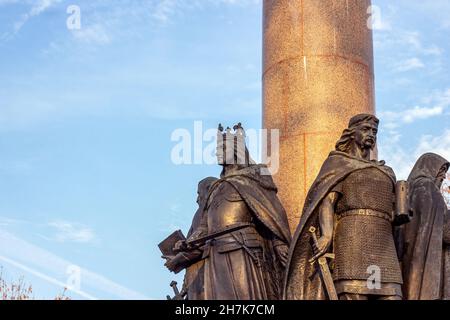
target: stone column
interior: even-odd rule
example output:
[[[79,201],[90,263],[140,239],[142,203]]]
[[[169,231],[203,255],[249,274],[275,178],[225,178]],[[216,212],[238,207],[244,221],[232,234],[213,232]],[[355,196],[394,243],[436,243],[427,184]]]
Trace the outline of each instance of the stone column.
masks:
[[[375,113],[374,86],[373,48],[372,32],[368,25],[370,0],[264,0],[263,99],[263,128],[280,130],[280,168],[275,177],[281,199],[288,213],[290,225],[293,231],[299,222],[306,195],[323,162],[348,124],[349,118],[359,113]]]

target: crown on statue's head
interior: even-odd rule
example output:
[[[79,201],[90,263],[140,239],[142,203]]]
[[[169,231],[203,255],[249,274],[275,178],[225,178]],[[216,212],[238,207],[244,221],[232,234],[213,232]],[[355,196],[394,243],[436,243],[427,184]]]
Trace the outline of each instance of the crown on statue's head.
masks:
[[[233,130],[229,127],[227,127],[225,131],[222,125],[223,124],[219,124],[218,129],[218,135],[219,141],[221,140],[225,141],[234,139],[234,138],[238,139],[240,138],[245,139],[245,131],[240,122],[239,123],[233,126]]]
[[[229,126],[224,131],[224,129],[221,123],[218,127],[217,138],[217,154],[219,157],[219,163],[222,164],[235,164],[233,163],[242,164],[248,164],[253,162],[250,158],[245,142],[246,135],[243,127],[241,123],[237,123],[239,124],[234,125],[232,130]]]

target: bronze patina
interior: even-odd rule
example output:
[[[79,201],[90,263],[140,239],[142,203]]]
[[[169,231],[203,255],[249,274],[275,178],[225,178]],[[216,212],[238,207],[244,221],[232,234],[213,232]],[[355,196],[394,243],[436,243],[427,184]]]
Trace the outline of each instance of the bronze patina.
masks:
[[[170,249],[176,253],[172,256],[164,256],[167,260],[166,267],[170,270],[178,273],[186,268],[186,272],[183,285],[181,292],[176,289],[176,282],[172,282],[170,286],[174,289],[175,295],[175,299],[199,300],[204,299],[204,262],[201,258],[201,251],[197,250],[191,250],[187,252],[182,252],[183,242],[179,241]],[[213,177],[207,177],[198,183],[197,198],[198,209],[193,218],[192,224],[187,236],[188,237],[187,241],[206,234],[206,230],[201,225],[205,209],[206,202],[206,198],[212,185],[218,179]]]
[[[411,223],[403,227],[403,241],[401,254],[404,278],[404,290],[405,298],[409,300],[440,300],[449,298],[450,283],[448,278],[449,266],[448,246],[450,242],[449,217],[448,210],[440,189],[449,167],[449,162],[438,154],[428,153],[420,157],[416,163],[408,179],[410,189],[410,204],[414,215]]]
[[[402,298],[402,277],[394,240],[393,227],[395,212],[395,192],[396,178],[393,170],[382,161],[370,160],[371,151],[375,148],[379,121],[375,116],[368,114],[360,114],[351,119],[349,125],[336,145],[336,151],[331,152],[308,194],[302,217],[291,247],[284,289],[285,298],[294,300],[331,299],[325,289],[324,280],[314,261],[330,252],[334,253],[335,259],[332,271],[335,288],[340,300],[356,300],[379,299],[397,300]],[[320,237],[311,248],[311,235],[308,231],[312,226],[320,231]],[[377,284],[372,286],[367,283],[372,269],[379,269]]]
[[[372,114],[361,114],[354,116],[324,163],[307,196],[300,222],[292,242],[286,213],[277,195],[277,189],[266,166],[253,162],[245,144],[245,131],[240,124],[225,130],[220,125],[218,130],[217,159],[222,168],[220,179],[208,178],[199,182],[198,195],[199,209],[195,215],[186,240],[180,231],[175,232],[159,245],[165,255],[167,268],[176,273],[186,269],[185,283],[180,292],[173,281],[171,285],[175,294],[172,300],[188,299],[195,300],[273,300],[282,298],[292,300],[433,300],[450,299],[450,214],[440,189],[450,165],[448,161],[437,154],[429,153],[419,158],[407,181],[397,181],[393,170],[383,162],[371,159],[377,140],[379,120]]]
[[[265,165],[254,164],[245,145],[245,132],[240,123],[232,129],[228,128],[223,132],[223,126],[219,126],[218,134],[217,155],[218,163],[223,167],[220,179],[213,183],[207,197],[200,228],[203,232],[198,233],[176,246],[179,253],[188,259],[202,259],[204,264],[203,298],[211,300],[252,300],[279,299],[281,295],[281,284],[291,238],[286,213],[277,196],[277,189]]]

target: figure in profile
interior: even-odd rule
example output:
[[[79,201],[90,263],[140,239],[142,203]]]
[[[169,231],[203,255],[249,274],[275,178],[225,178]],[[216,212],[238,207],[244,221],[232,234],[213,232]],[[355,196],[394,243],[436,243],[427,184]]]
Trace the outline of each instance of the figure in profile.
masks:
[[[447,250],[450,242],[449,217],[447,206],[440,190],[450,165],[448,161],[437,154],[427,153],[420,157],[416,163],[408,179],[410,191],[410,202],[413,214],[413,218],[411,223],[403,227],[404,239],[402,261],[404,280],[404,290],[405,298],[409,300],[437,300],[444,299],[449,289],[448,274],[450,270]]]
[[[379,120],[375,116],[368,114],[360,114],[350,120],[349,125],[336,145],[336,150],[330,153],[308,194],[299,226],[294,236],[289,257],[284,288],[284,298],[291,300],[319,300],[328,299],[351,300],[402,300],[402,275],[395,245],[393,232],[396,177],[392,169],[382,161],[370,160],[371,151],[376,147]],[[333,257],[330,253],[334,254],[334,268],[325,264],[324,256]]]
[[[167,258],[166,266],[171,270],[179,272],[184,269],[186,269],[186,273],[184,279],[183,287],[180,293],[180,297],[189,300],[204,300],[204,261],[202,258],[202,252],[199,250],[183,251],[184,245],[183,241],[179,241],[181,242],[175,243],[173,250],[177,254],[172,258]],[[192,221],[191,227],[187,235],[187,240],[207,235],[207,231],[202,225],[202,221],[205,213],[206,201],[210,188],[218,179],[214,177],[209,177],[199,181],[197,192],[197,199],[198,209],[195,214]]]
[[[288,250],[291,239],[286,212],[277,196],[277,189],[266,166],[255,164],[251,158],[245,144],[245,132],[240,123],[232,129],[228,128],[224,131],[220,124],[218,131],[217,159],[222,168],[220,179],[213,184],[208,195],[201,225],[207,235],[199,234],[197,239],[189,239],[183,244],[177,246],[182,249],[181,254],[188,256],[201,255],[204,260],[204,298],[208,300],[275,300],[280,298],[284,267],[287,261]]]

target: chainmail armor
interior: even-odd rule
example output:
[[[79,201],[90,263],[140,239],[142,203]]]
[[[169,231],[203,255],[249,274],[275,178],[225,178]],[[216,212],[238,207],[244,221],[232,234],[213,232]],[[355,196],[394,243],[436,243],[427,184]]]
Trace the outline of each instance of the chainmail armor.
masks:
[[[352,172],[340,185],[341,191],[340,189],[341,197],[337,204],[336,211],[338,214],[349,210],[358,209],[370,209],[388,214],[392,214],[394,207],[395,194],[394,193],[395,187],[392,180],[379,170],[375,168],[369,168],[363,170]]]
[[[382,217],[391,217],[394,207],[395,192],[393,181],[379,170],[374,168],[368,168],[353,173],[344,180],[339,187],[341,196],[336,205],[338,216],[334,240],[335,261],[333,275],[334,280],[367,280],[371,274],[367,273],[369,266],[379,266],[381,273],[381,283],[402,283],[402,276],[394,242],[391,220]],[[346,216],[346,212],[360,209],[368,209],[376,211],[380,215],[352,214]]]

